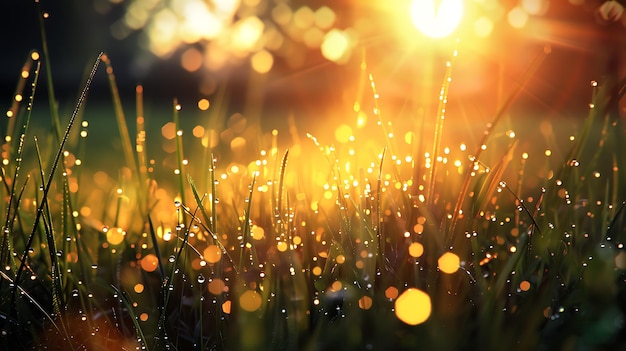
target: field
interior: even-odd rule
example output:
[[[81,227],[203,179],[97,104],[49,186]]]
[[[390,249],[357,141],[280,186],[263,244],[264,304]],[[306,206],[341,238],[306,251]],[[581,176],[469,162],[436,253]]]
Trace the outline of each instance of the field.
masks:
[[[144,86],[137,85],[134,96],[120,96],[114,61],[104,52],[93,59],[71,113],[61,114],[55,95],[53,73],[44,34],[43,49],[28,52],[22,71],[14,73],[18,83],[2,127],[2,237],[0,244],[0,349],[119,350],[331,350],[470,350],[477,349],[592,350],[619,349],[626,346],[624,318],[626,311],[626,174],[623,139],[624,126],[618,112],[626,81],[610,75],[576,84],[589,86],[588,107],[575,111],[576,121],[536,119],[512,121],[509,114],[544,62],[551,59],[552,47],[546,44],[528,63],[514,88],[499,100],[494,90],[481,92],[498,105],[485,125],[465,116],[467,129],[450,123],[448,112],[459,56],[456,43],[446,48],[446,59],[440,61],[435,113],[431,116],[411,110],[408,118],[395,118],[378,85],[364,57],[353,85],[357,98],[345,107],[346,119],[322,118],[323,125],[299,123],[296,117],[268,122],[258,116],[272,111],[254,110],[252,114],[230,113],[225,89],[189,108],[173,98],[166,122],[150,130],[150,101],[144,101]],[[94,89],[107,102],[90,106]],[[128,101],[134,102],[134,116],[128,115]],[[109,140],[118,140],[114,149],[103,146]]]

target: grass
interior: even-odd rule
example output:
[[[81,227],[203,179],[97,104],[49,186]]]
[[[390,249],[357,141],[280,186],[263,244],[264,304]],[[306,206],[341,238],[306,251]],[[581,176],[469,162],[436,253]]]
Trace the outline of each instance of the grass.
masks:
[[[137,89],[136,141],[134,146],[109,57],[99,55],[62,134],[46,45],[42,57],[34,51],[27,59],[15,94],[30,96],[23,104],[15,104],[7,124],[2,169],[4,226],[0,252],[0,343],[2,349],[146,349],[253,350],[264,349],[348,350],[391,349],[614,349],[626,346],[624,330],[626,254],[623,247],[626,192],[621,143],[622,123],[612,107],[625,83],[604,81],[596,86],[586,121],[571,143],[571,152],[562,160],[543,156],[531,158],[511,132],[505,132],[500,123],[518,92],[513,93],[492,120],[473,154],[464,146],[452,150],[444,146],[445,108],[453,61],[442,78],[442,102],[432,130],[417,121],[404,143],[393,136],[393,122],[382,114],[374,78],[370,74],[371,98],[363,97],[360,106],[373,106],[376,127],[347,130],[346,144],[325,145],[312,135],[280,151],[275,130],[268,139],[246,140],[257,151],[254,161],[215,148],[209,133],[202,144],[183,138],[177,101],[172,109],[175,160],[171,169],[150,163],[144,146],[152,141],[145,137],[142,88]],[[90,156],[80,156],[89,140],[82,106],[101,62],[108,77],[125,163],[116,180],[97,169],[85,169]],[[38,85],[43,58],[53,133],[41,148],[28,126]],[[544,52],[528,70],[530,77],[548,53]],[[414,136],[433,134],[432,145]],[[224,132],[234,132],[235,121]],[[612,96],[612,86],[622,87]],[[32,82],[31,92],[23,91]]]

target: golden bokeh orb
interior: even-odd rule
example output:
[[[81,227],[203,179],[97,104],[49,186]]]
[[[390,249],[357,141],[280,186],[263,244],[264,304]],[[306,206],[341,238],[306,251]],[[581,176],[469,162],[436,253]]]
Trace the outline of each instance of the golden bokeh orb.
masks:
[[[403,322],[410,325],[417,325],[425,322],[429,318],[432,309],[430,296],[423,291],[415,288],[409,288],[400,295],[395,302],[395,313],[397,318]]]

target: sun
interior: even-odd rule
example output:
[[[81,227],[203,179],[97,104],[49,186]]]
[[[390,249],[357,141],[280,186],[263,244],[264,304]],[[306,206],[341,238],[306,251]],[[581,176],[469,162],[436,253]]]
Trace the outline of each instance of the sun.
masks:
[[[411,7],[411,15],[413,23],[417,29],[427,36],[433,38],[442,38],[452,34],[459,24],[461,20],[463,11],[462,0],[413,0]]]

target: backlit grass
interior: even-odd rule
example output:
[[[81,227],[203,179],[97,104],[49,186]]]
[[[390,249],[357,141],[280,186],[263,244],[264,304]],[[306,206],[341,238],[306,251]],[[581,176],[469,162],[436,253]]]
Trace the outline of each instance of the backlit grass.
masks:
[[[36,99],[40,76],[46,76],[49,91],[53,92],[51,67],[42,68],[40,56],[44,53],[32,52],[26,60],[5,126],[2,153],[3,229],[0,250],[0,329],[2,349],[198,349],[203,350],[324,349],[602,349],[623,347],[625,299],[624,207],[626,179],[622,165],[622,122],[612,109],[611,80],[593,82],[586,122],[566,143],[572,149],[561,160],[549,150],[522,149],[523,140],[501,122],[518,92],[505,101],[477,143],[449,142],[446,135],[446,105],[452,82],[455,53],[445,65],[439,107],[433,122],[410,121],[411,128],[395,128],[394,117],[385,115],[374,78],[362,64],[361,97],[354,105],[353,121],[330,126],[326,135],[301,134],[292,124],[267,133],[240,114],[227,117],[219,108],[219,97],[212,101],[206,124],[186,131],[179,122],[186,109],[173,98],[172,121],[161,128],[161,136],[147,137],[142,87],[137,87],[135,126],[128,126],[109,56],[99,55],[63,132],[53,93],[48,95],[53,134],[36,137],[29,126],[32,108],[44,108]],[[106,72],[118,128],[124,165],[118,170],[91,160],[84,147],[90,143],[89,117],[82,108],[97,71]],[[550,52],[546,49],[527,70],[529,78]],[[147,155],[149,143],[163,144],[163,155]],[[279,133],[290,134],[289,146],[278,142]]]

